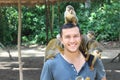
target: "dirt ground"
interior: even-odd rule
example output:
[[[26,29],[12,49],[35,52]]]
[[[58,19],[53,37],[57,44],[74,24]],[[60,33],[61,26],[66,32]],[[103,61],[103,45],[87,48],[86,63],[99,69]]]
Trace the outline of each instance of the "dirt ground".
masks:
[[[41,80],[39,79],[43,64],[44,56],[44,50],[46,49],[40,46],[35,47],[33,46],[29,46],[29,48],[23,47],[21,49],[22,60],[23,68],[23,80]],[[13,59],[11,60],[9,57],[8,53],[4,50],[0,50],[0,80],[20,80],[19,77],[19,69],[18,58],[18,54],[17,49],[11,49],[10,52]],[[102,58],[103,64],[104,64],[107,75],[107,80],[120,80],[120,61],[118,61],[118,57],[115,61],[111,62],[112,59],[120,53],[120,47],[116,47],[118,48],[108,48],[104,50],[103,49]]]

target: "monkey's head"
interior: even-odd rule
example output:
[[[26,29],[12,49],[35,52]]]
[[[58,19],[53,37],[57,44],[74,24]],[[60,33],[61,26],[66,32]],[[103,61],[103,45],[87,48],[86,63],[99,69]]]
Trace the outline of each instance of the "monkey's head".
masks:
[[[88,31],[87,35],[89,40],[93,40],[95,37],[95,35],[94,31]]]
[[[76,15],[76,12],[75,12],[73,7],[71,5],[67,5],[69,6],[66,6],[66,11],[64,12],[65,24],[68,23],[72,23],[76,25],[78,21],[78,19]]]
[[[69,5],[67,6],[66,7],[66,11],[70,12],[71,14],[74,10],[73,6]]]

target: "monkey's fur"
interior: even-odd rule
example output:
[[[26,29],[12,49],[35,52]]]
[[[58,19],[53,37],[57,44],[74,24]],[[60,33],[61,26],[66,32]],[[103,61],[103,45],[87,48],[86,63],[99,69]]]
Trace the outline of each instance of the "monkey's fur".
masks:
[[[47,46],[46,47],[44,61],[45,61],[49,59],[50,59],[54,58],[56,54],[60,52],[61,53],[63,53],[64,48],[63,47],[63,46],[60,41],[60,35],[58,34],[55,39],[50,40]]]
[[[102,52],[102,48],[101,50],[99,42],[95,40],[95,33],[92,31],[90,31],[86,34],[88,35],[83,35],[82,37],[82,41],[80,47],[80,51],[81,49],[82,53],[84,53],[85,58],[86,56],[86,62],[87,60],[91,70],[95,69],[94,68],[94,66],[96,59],[101,57],[101,53],[99,52]]]
[[[88,31],[87,35],[82,35],[82,41],[80,46],[80,50],[84,53],[87,54],[89,52],[90,48],[94,48],[93,49],[97,47],[98,46],[99,46],[96,42],[95,38],[95,34],[94,31]]]
[[[75,26],[78,22],[78,19],[76,15],[76,13],[73,6],[69,5],[65,7],[67,8],[66,9],[64,13],[65,24],[68,23],[73,23]]]
[[[88,54],[87,55],[86,59],[87,59],[89,65],[91,70],[95,69],[94,68],[94,65],[98,57],[100,59],[101,58],[101,54],[102,50],[100,48],[96,48],[93,50]]]

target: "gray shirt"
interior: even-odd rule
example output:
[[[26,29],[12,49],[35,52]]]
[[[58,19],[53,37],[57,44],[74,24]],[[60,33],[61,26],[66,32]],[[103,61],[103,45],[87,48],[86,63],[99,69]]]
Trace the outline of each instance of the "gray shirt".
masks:
[[[95,62],[94,70],[91,70],[89,67],[88,63],[86,61],[85,63],[79,72],[77,72],[73,64],[68,63],[60,54],[57,54],[55,58],[54,59],[50,59],[45,62],[41,73],[40,80],[77,80],[78,77],[83,78],[80,80],[85,80],[86,78],[90,78],[90,80],[100,80],[106,75],[103,64],[102,63],[101,59],[97,59],[96,64]]]

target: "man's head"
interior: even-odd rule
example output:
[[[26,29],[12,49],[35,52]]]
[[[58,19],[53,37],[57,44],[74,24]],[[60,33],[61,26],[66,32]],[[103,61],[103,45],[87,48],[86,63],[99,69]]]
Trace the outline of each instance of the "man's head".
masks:
[[[60,35],[62,38],[62,31],[63,29],[67,29],[77,27],[79,29],[79,33],[82,34],[81,30],[80,29],[79,25],[75,25],[71,23],[69,23],[62,25],[60,28]]]
[[[78,50],[81,43],[81,33],[80,29],[78,25],[75,25],[71,23],[67,23],[69,24],[64,24],[60,29],[60,33],[61,41],[64,46],[64,49],[68,50],[66,51],[74,52]]]

